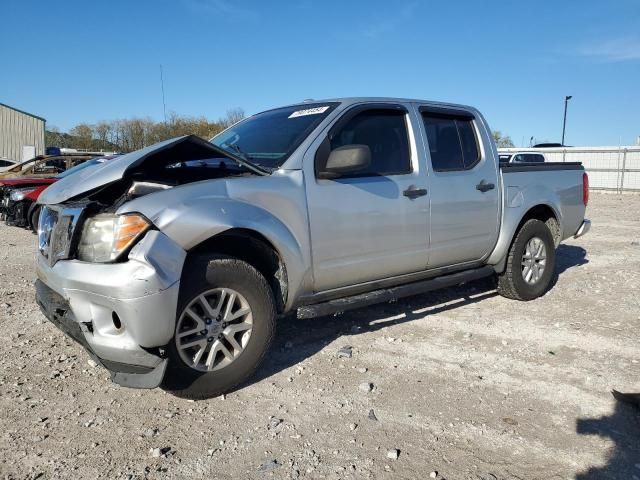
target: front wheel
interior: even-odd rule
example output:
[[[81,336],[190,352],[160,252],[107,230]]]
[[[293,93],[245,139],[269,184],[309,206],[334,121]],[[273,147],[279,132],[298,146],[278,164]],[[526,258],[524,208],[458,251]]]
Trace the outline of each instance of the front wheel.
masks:
[[[518,300],[531,300],[542,296],[550,287],[555,267],[555,246],[553,237],[547,225],[540,220],[532,219],[524,223],[518,232],[510,248],[505,270],[502,274],[498,275],[497,290],[499,294],[505,297]]]
[[[231,257],[210,256],[189,261],[184,269],[174,337],[167,348],[169,359],[162,388],[180,397],[199,399],[213,397],[229,391],[249,377],[257,368],[270,346],[275,328],[275,304],[272,292],[264,276],[248,263]]]
[[[38,226],[40,213],[41,209],[39,205],[32,210],[32,211],[30,215],[30,225],[31,229],[34,233],[38,233]]]

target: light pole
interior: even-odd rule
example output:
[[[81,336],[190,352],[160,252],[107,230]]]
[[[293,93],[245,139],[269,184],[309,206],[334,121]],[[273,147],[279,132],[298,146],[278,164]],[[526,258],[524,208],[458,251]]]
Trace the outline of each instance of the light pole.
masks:
[[[563,127],[562,137],[562,141],[561,143],[564,147],[565,133],[566,125],[567,109],[568,101],[573,97],[571,96],[565,96],[564,116]]]

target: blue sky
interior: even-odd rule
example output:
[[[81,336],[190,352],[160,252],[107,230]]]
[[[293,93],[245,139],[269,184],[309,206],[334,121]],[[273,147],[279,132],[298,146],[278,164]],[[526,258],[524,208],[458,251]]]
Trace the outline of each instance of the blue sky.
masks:
[[[483,112],[491,127],[511,136],[517,146],[534,136],[539,140],[560,141],[564,95],[574,95],[569,104],[566,143],[574,145],[632,144],[640,133],[640,4],[639,0],[583,1],[431,1],[427,0],[359,1],[138,0],[82,1],[0,0],[0,102],[46,117],[48,124],[66,130],[78,123],[137,116],[163,119],[158,65],[163,64],[167,110],[181,114],[217,118],[233,107],[241,107],[248,113],[309,98],[344,96],[403,96],[472,104]]]

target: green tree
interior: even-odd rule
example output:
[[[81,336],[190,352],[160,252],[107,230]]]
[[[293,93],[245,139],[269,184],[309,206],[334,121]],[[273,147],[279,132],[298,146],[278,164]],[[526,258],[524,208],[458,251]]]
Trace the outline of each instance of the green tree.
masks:
[[[70,135],[76,137],[77,145],[75,148],[82,149],[92,149],[93,145],[93,128],[91,125],[84,123],[80,123],[74,127],[69,131]]]

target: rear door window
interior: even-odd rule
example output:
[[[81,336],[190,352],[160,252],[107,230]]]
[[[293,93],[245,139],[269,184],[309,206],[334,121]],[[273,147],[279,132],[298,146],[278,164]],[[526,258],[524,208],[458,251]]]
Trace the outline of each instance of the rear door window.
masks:
[[[471,169],[480,161],[480,151],[472,119],[470,118],[423,112],[422,116],[426,132],[433,169],[440,172]]]

